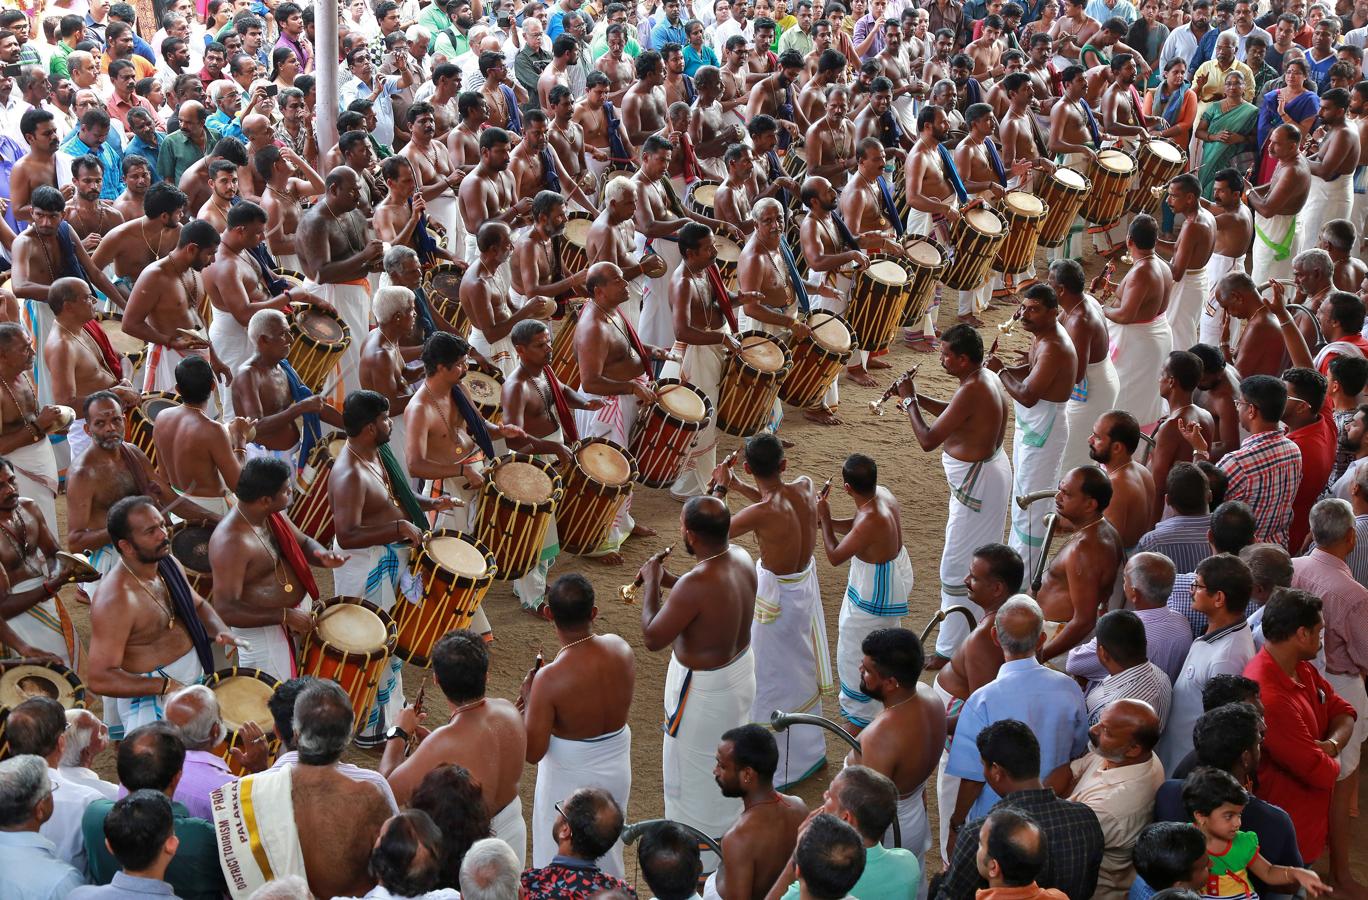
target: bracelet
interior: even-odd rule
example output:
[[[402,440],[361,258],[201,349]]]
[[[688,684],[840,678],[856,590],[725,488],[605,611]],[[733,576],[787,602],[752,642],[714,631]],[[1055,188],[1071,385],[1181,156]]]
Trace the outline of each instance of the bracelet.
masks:
[[[720,498],[725,498],[729,492],[729,488],[721,483],[713,487],[711,491],[712,496]]]

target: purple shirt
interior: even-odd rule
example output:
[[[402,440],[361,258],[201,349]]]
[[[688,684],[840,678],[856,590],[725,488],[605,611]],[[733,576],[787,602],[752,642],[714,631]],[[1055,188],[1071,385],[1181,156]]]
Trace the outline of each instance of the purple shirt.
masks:
[[[290,38],[286,33],[282,31],[275,45],[277,47],[283,46],[289,48],[295,55],[300,64],[301,70],[307,67],[309,59],[309,54],[302,44]]]
[[[1166,606],[1159,608],[1134,610],[1144,626],[1147,642],[1147,659],[1165,673],[1172,683],[1177,677],[1194,639],[1188,620],[1183,614]],[[1071,676],[1084,678],[1090,682],[1099,682],[1109,675],[1096,656],[1096,637],[1068,652],[1065,672]],[[1089,684],[1089,691],[1095,685]]]
[[[1317,548],[1307,556],[1294,559],[1292,587],[1312,593],[1323,600],[1325,666],[1328,672],[1339,675],[1368,675],[1368,589],[1356,581],[1348,565],[1341,559]]]
[[[196,750],[188,750],[186,755],[181,777],[175,791],[173,799],[186,807],[190,816],[210,821],[214,820],[210,798],[211,793],[226,784],[237,780],[237,776],[233,775],[222,758],[212,752]]]
[[[853,31],[853,41],[856,46],[862,43],[868,35],[875,27],[876,21],[871,14],[867,14],[855,23]],[[878,29],[872,42],[865,52],[861,54],[861,61],[867,60],[875,56],[883,50],[886,44],[882,29]],[[885,21],[897,21],[886,12]]]

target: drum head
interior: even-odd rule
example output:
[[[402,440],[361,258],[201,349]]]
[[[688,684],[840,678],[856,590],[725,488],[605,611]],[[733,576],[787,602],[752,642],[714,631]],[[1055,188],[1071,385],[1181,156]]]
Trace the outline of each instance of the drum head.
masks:
[[[295,317],[296,325],[301,333],[322,344],[334,344],[340,342],[345,336],[343,323],[337,317],[317,309],[302,309]]]
[[[1065,167],[1061,167],[1056,169],[1053,175],[1054,179],[1065,186],[1074,190],[1085,190],[1087,183],[1085,176],[1070,168]]]
[[[718,188],[716,184],[707,183],[705,184],[699,184],[692,192],[692,196],[695,202],[702,206],[711,207],[715,205],[715,198]]]
[[[189,525],[177,529],[170,539],[172,552],[185,568],[200,573],[211,573],[209,558],[208,546],[213,530],[207,526]]]
[[[550,498],[553,490],[553,484],[549,476],[540,468],[528,463],[513,461],[495,465],[492,475],[493,482],[500,492],[514,500],[527,503],[541,503]]]
[[[31,698],[44,697],[57,700],[65,708],[70,709],[76,705],[75,689],[66,676],[64,666],[60,669],[43,665],[22,664],[10,667],[0,672],[0,708],[12,708]]]
[[[429,276],[429,293],[445,298],[449,298],[454,301],[459,297],[459,289],[462,273],[454,268],[439,266],[433,270]]]
[[[932,268],[942,265],[943,257],[939,249],[931,242],[918,240],[907,247],[907,252],[910,259],[919,265]],[[881,265],[884,263],[877,263],[874,265]]]
[[[835,317],[831,317],[824,320],[812,327],[816,343],[831,352],[842,353],[850,349],[852,342],[851,332],[848,327]]]
[[[707,412],[703,398],[695,391],[684,385],[665,385],[657,388],[659,405],[672,415],[687,422],[698,422],[705,419]]]
[[[1098,162],[1101,167],[1117,174],[1130,174],[1134,169],[1134,161],[1124,153],[1114,151],[1102,151],[1098,156]]]
[[[365,607],[348,603],[339,603],[325,610],[318,620],[316,626],[317,633],[326,643],[344,651],[355,653],[369,653],[379,650],[385,645],[388,636],[384,622],[373,612]]]
[[[160,397],[143,401],[141,407],[143,414],[148,421],[154,421],[161,412],[181,405],[179,402],[165,398]]]
[[[603,484],[614,486],[626,483],[631,478],[631,467],[625,455],[616,448],[606,443],[597,442],[583,446],[576,454],[579,465],[590,475]]]
[[[784,355],[783,350],[772,338],[761,336],[753,336],[742,339],[741,357],[749,364],[762,372],[775,372],[784,366]]]
[[[346,445],[346,438],[343,436],[339,436],[328,442],[328,452],[332,460],[338,459],[344,450]]]
[[[116,353],[127,356],[143,352],[146,348],[146,343],[139,339],[131,337],[124,333],[120,320],[104,319],[99,322],[99,327],[104,331]]]
[[[1044,206],[1040,199],[1031,193],[1020,191],[1015,191],[1007,194],[1005,200],[1005,206],[1011,211],[1018,214],[1028,216],[1038,216],[1043,212]]]
[[[586,217],[578,218],[568,218],[564,230],[564,237],[567,242],[581,248],[586,247],[588,233],[592,225],[592,219]]]
[[[486,556],[473,545],[459,537],[451,536],[441,536],[432,538],[427,542],[426,549],[433,558],[446,569],[460,575],[471,577],[478,577],[484,575],[488,568]]]
[[[907,272],[899,265],[891,260],[878,260],[871,263],[868,268],[864,270],[868,276],[877,282],[891,286],[901,286],[907,283],[908,277]]]
[[[1003,231],[1003,223],[1001,218],[990,210],[980,207],[968,211],[965,215],[969,225],[980,233],[987,235],[997,235]]]
[[[254,722],[268,735],[275,724],[268,705],[274,690],[268,682],[254,677],[238,675],[221,679],[212,688],[219,703],[223,722],[227,728],[237,731],[247,722]]]
[[[722,262],[734,263],[739,262],[741,247],[731,239],[721,235],[714,235],[714,242],[717,252],[718,260]]]
[[[1182,151],[1175,144],[1163,139],[1152,139],[1144,145],[1155,155],[1170,163],[1180,163],[1182,159]]]
[[[468,371],[463,380],[468,392],[475,403],[481,406],[495,406],[499,404],[501,399],[501,384],[494,378],[482,372]]]

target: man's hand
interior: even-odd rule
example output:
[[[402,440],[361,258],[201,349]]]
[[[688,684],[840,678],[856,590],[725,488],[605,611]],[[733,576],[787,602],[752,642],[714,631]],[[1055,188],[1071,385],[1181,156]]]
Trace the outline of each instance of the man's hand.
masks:
[[[319,395],[314,394],[294,404],[297,415],[315,414],[320,413],[325,404],[323,398]]]
[[[506,423],[496,426],[499,436],[505,439],[525,440],[530,437],[525,430],[519,426],[509,423]]]
[[[238,745],[229,750],[232,761],[245,770],[252,773],[264,771],[269,763],[269,747],[265,734],[257,723],[248,721],[238,731]]]
[[[916,398],[915,375],[913,374],[899,380],[895,385],[896,391],[900,399]]]
[[[48,433],[58,423],[61,417],[61,411],[59,407],[52,405],[48,405],[41,408],[35,418],[34,424],[41,432]]]
[[[795,341],[810,340],[812,336],[812,329],[804,322],[796,319],[790,329],[792,335]]]
[[[657,402],[658,398],[656,392],[651,389],[648,385],[638,381],[631,382],[631,393],[638,398],[641,403],[646,404],[653,404]]]
[[[716,465],[711,475],[712,481],[717,485],[725,488],[729,488],[732,482],[733,470],[731,456]]]
[[[339,567],[352,557],[348,554],[343,554],[330,550],[324,549],[317,554],[318,564],[324,568],[330,569],[334,569]]]
[[[1205,453],[1209,451],[1209,446],[1203,433],[1200,424],[1195,422],[1190,423],[1180,417],[1176,422],[1177,428],[1180,434],[1192,448],[1195,453]]]
[[[302,636],[312,631],[315,621],[315,617],[312,613],[294,608],[285,608],[283,623],[286,629],[291,633]]]

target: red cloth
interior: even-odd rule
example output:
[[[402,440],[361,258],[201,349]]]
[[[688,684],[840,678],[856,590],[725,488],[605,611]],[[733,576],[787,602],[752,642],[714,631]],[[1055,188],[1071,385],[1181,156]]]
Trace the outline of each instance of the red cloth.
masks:
[[[316,600],[320,598],[320,592],[302,548],[299,544],[288,520],[282,512],[276,512],[267,517],[267,521],[280,551],[282,560],[298,577],[306,593]]]
[[[1257,797],[1283,808],[1293,820],[1301,855],[1308,864],[1317,859],[1325,848],[1331,795],[1340,771],[1339,763],[1314,743],[1328,737],[1330,720],[1344,714],[1355,715],[1353,709],[1309,662],[1299,662],[1296,682],[1289,678],[1264,648],[1247,665],[1243,674],[1259,683],[1267,728],[1258,770]]]
[[[1361,333],[1346,336],[1337,340],[1358,347],[1365,357],[1368,357],[1368,340]],[[1328,352],[1322,360],[1318,370],[1322,375],[1329,376],[1329,364],[1341,354]],[[1327,395],[1326,404],[1326,409],[1330,409],[1330,400]]]
[[[616,316],[618,324],[622,326],[630,345],[637,354],[643,366],[643,371],[647,380],[650,381],[654,379],[654,371],[651,360],[651,356],[635,328],[627,317],[618,312],[607,313]]]
[[[1338,441],[1332,415],[1323,409],[1317,421],[1288,433],[1287,437],[1300,449],[1302,460],[1302,477],[1294,498],[1289,534],[1289,549],[1294,555],[1300,552],[1309,530],[1309,512],[1328,482],[1333,467]]]
[[[730,296],[722,279],[717,265],[713,263],[707,268],[706,274],[718,305],[725,317],[732,333],[739,333],[739,326],[731,302]]]
[[[555,408],[556,416],[561,426],[563,442],[569,444],[577,442],[579,438],[576,426],[563,387],[549,366],[544,369],[547,379],[548,385]]]
[[[107,335],[99,325],[97,321],[92,319],[83,324],[83,329],[94,341],[99,349],[102,358],[105,364],[116,378],[122,380],[123,376],[121,359],[112,346]]]

